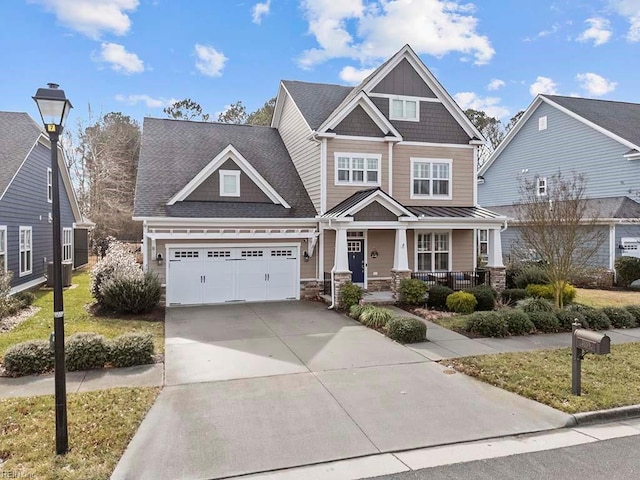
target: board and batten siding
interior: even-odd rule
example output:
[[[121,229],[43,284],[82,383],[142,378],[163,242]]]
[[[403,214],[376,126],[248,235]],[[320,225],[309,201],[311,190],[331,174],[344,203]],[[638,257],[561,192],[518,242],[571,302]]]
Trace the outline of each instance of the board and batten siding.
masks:
[[[543,102],[534,112],[484,174],[484,183],[478,186],[478,201],[481,206],[486,207],[511,204],[520,200],[519,185],[522,177],[533,180],[537,177],[550,177],[560,171],[565,175],[570,175],[574,170],[584,175],[587,183],[585,192],[587,197],[605,197],[629,195],[629,191],[635,192],[640,191],[640,161],[628,161],[622,156],[630,149],[610,138],[551,106]],[[538,119],[543,116],[547,116],[547,129],[538,130]]]
[[[49,221],[49,215],[52,211],[52,203],[47,202],[47,170],[51,165],[51,154],[48,148],[38,143],[23,164],[0,201],[0,226],[7,226],[7,268],[14,273],[10,286],[15,287],[43,277],[47,270],[47,263],[53,261],[53,238],[52,225]],[[21,277],[19,273],[20,245],[19,230],[21,226],[32,227],[32,273]],[[61,174],[58,178],[60,189],[61,228],[72,228],[74,221],[70,200],[65,188]]]
[[[388,192],[388,147],[386,142],[379,142],[360,140],[334,139],[330,139],[327,144],[327,211],[356,192],[370,188],[376,188],[376,185],[351,185],[347,184],[335,185],[335,153],[372,154],[377,155],[381,155],[380,181],[380,187],[386,192]]]
[[[320,212],[321,206],[321,171],[320,144],[310,139],[311,132],[290,96],[286,94],[278,130],[281,137],[307,192],[317,211]]]
[[[419,146],[396,144],[393,149],[393,197],[404,205],[409,206],[431,205],[436,206],[462,206],[466,207],[474,205],[473,192],[474,174],[473,148],[462,148]],[[432,198],[411,199],[411,158],[440,159],[452,159],[452,200],[444,200]]]

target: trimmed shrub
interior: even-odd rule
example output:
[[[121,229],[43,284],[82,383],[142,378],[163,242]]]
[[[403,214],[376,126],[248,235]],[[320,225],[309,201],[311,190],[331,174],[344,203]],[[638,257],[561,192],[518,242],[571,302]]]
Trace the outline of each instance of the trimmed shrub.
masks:
[[[560,331],[560,324],[555,312],[539,311],[528,313],[529,318],[534,325],[537,331],[545,333],[552,333]]]
[[[519,301],[522,300],[528,296],[526,289],[519,289],[513,288],[515,289],[506,289],[501,292],[501,297],[503,301],[509,304],[514,304]]]
[[[104,299],[103,297],[102,284],[111,279],[125,280],[128,279],[143,279],[144,273],[136,261],[135,255],[129,251],[128,247],[122,243],[117,241],[111,241],[105,254],[92,269],[91,295],[95,298],[98,303],[103,304]]]
[[[567,307],[567,310],[572,311],[576,311],[582,314],[590,328],[594,330],[605,330],[611,327],[610,321],[606,314],[600,309],[596,309],[592,307],[580,304],[574,304]]]
[[[550,281],[544,269],[538,265],[532,264],[522,267],[514,277],[513,281],[516,288],[526,288],[530,284],[548,284]]]
[[[27,291],[21,291],[23,292],[19,292],[14,295],[14,299],[20,303],[23,307],[27,307],[32,305],[34,302],[36,298],[35,294],[31,292]]]
[[[617,259],[615,263],[616,277],[619,286],[627,287],[635,280],[640,278],[640,259],[638,258],[625,256]]]
[[[107,342],[109,361],[114,367],[125,367],[153,363],[153,357],[154,347],[151,333],[127,333]]]
[[[363,294],[363,289],[350,281],[343,283],[340,289],[340,293],[339,304],[340,309],[344,311],[349,311],[352,306],[358,304],[362,298]]]
[[[552,300],[555,300],[553,284],[529,284],[525,289],[528,295],[530,296]],[[574,287],[568,284],[565,284],[562,294],[563,304],[570,304],[575,298],[577,291]]]
[[[589,325],[585,317],[581,312],[564,309],[556,312],[556,316],[558,319],[561,330],[566,331],[571,331],[573,322],[576,321],[581,324],[582,328],[589,328]]]
[[[54,365],[54,353],[51,348],[48,340],[33,340],[14,345],[8,348],[4,356],[4,367],[9,374],[15,376],[19,376],[44,373],[53,369]]]
[[[108,358],[108,349],[103,336],[93,333],[78,333],[69,337],[65,343],[65,360],[67,371],[86,370],[101,368],[104,366]]]
[[[411,305],[425,305],[425,298],[427,290],[427,285],[421,279],[404,279],[400,281],[399,292],[399,299],[400,303]]]
[[[11,285],[10,283],[13,277],[13,272],[9,271],[5,272],[0,268],[0,319],[17,313],[18,309],[18,303],[14,297],[10,295]]]
[[[371,328],[377,329],[385,327],[389,321],[393,318],[393,313],[389,309],[373,306],[371,306],[362,310],[359,318],[360,322],[364,325]]]
[[[480,336],[487,337],[503,337],[507,335],[508,331],[508,327],[506,319],[499,312],[475,312],[467,319],[467,327],[469,331]]]
[[[138,278],[124,276],[106,279],[100,286],[101,298],[101,304],[105,307],[120,313],[133,313],[135,314],[148,312],[157,306],[161,298],[162,290],[160,282],[156,274],[149,272]]]
[[[494,309],[496,301],[497,294],[494,290],[489,287],[485,285],[479,286],[464,290],[467,292],[473,294],[477,301],[476,310],[479,311],[490,311]]]
[[[416,343],[425,341],[427,328],[426,324],[422,321],[416,318],[410,317],[397,317],[391,319],[387,324],[385,328],[385,332],[388,337],[400,343]]]
[[[535,297],[531,297],[523,299],[517,302],[517,307],[521,309],[526,313],[539,312],[553,312],[555,308],[552,302],[546,299],[539,298]]]
[[[600,310],[609,318],[611,325],[615,328],[635,328],[637,324],[635,317],[626,309],[622,307],[604,307]]]
[[[473,294],[467,292],[459,291],[451,294],[447,297],[446,301],[446,305],[449,310],[453,312],[464,314],[469,314],[473,312],[478,302]]]
[[[527,335],[534,331],[535,327],[533,323],[529,318],[528,314],[518,309],[505,309],[498,313],[506,321],[507,325],[508,333],[512,335]]]
[[[454,292],[451,288],[444,286],[439,285],[435,285],[430,287],[428,291],[427,302],[427,307],[442,310],[446,310],[446,300],[448,296]]]
[[[359,320],[362,313],[364,309],[370,306],[371,305],[367,305],[359,303],[359,304],[352,305],[349,310],[349,316],[355,320]]]
[[[637,324],[640,325],[640,306],[638,305],[629,305],[624,307],[628,312],[632,314],[635,319]]]

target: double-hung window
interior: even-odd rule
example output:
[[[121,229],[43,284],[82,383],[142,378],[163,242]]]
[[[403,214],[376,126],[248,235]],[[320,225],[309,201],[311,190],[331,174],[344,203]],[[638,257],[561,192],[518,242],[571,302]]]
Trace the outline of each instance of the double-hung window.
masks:
[[[477,231],[478,238],[477,236],[478,248],[478,255],[479,261],[485,264],[488,262],[488,252],[489,244],[488,229],[481,229]]]
[[[0,226],[0,272],[6,272],[7,270],[7,226]]]
[[[416,242],[416,263],[418,271],[429,271],[433,272],[450,270],[450,251],[449,232],[444,232],[440,233],[434,232],[418,232]]]
[[[52,203],[53,201],[53,181],[52,170],[51,168],[47,168],[47,199],[48,203]]]
[[[547,194],[547,178],[545,177],[538,177],[536,183],[536,192],[537,196],[546,196]]]
[[[73,230],[70,228],[63,228],[62,243],[62,261],[67,262],[72,260],[72,256]]]
[[[452,159],[433,159],[411,158],[411,198],[435,198],[450,199],[452,187]]]
[[[27,275],[32,273],[32,227],[21,227],[19,229],[19,250],[20,256],[19,275],[22,276]]]
[[[419,100],[415,98],[397,97],[390,97],[390,114],[389,118],[392,120],[412,121],[419,122]]]
[[[350,184],[363,185],[380,185],[380,173],[381,155],[367,154],[337,153],[335,155],[336,172],[335,181],[336,185]]]

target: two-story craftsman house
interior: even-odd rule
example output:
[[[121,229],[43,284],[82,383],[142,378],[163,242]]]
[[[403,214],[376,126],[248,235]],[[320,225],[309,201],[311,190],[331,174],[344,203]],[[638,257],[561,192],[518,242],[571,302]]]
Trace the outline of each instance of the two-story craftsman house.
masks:
[[[370,290],[395,290],[400,280],[420,271],[425,281],[441,281],[451,271],[463,282],[471,282],[478,257],[478,238],[488,239],[488,264],[494,282],[500,284],[502,269],[500,234],[506,218],[476,206],[477,149],[485,140],[410,47],[405,46],[356,87],[289,81],[280,84],[271,127],[145,119],[133,218],[144,222],[144,266],[158,273],[166,284],[168,304],[191,304],[296,299],[317,293],[322,284],[331,282],[334,297],[347,279]]]

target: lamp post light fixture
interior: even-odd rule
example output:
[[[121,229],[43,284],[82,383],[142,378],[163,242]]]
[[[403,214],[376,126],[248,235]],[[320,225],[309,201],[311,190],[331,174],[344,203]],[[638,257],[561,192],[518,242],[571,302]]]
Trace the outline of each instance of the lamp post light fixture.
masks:
[[[39,88],[33,98],[37,105],[46,131],[51,143],[52,198],[53,236],[53,251],[54,337],[55,399],[56,454],[65,454],[68,450],[67,409],[64,339],[64,317],[62,279],[62,256],[60,202],[59,189],[58,142],[65,121],[72,106],[70,102],[65,96],[64,91],[59,89],[57,84],[49,83],[47,88]]]

